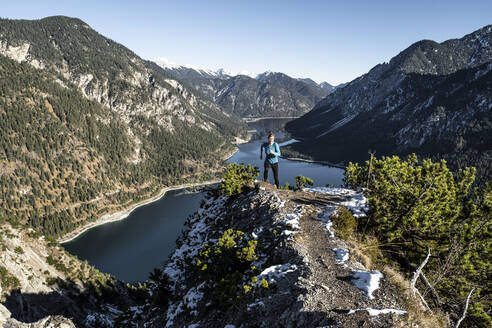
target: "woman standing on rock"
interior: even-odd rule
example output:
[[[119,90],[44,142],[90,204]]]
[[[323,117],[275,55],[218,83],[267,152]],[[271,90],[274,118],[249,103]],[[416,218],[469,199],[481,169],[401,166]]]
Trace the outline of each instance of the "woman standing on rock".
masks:
[[[267,181],[268,177],[268,171],[271,166],[274,174],[275,184],[278,190],[279,187],[278,170],[278,157],[281,155],[279,146],[274,140],[274,135],[271,131],[268,136],[268,142],[262,143],[260,150],[260,160],[262,160],[263,152],[263,148],[265,152],[264,173],[264,181]]]

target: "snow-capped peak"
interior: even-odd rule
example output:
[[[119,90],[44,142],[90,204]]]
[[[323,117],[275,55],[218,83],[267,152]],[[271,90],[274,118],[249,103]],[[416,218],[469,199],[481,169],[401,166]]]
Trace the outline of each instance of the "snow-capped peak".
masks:
[[[277,73],[269,70],[266,71],[257,75],[256,78],[258,80],[262,80],[262,79],[267,77],[271,75]]]
[[[245,75],[253,78],[257,77],[255,73],[245,70],[237,72],[232,71],[228,69],[222,68],[216,69],[218,70],[206,69],[200,68],[194,65],[188,64],[183,64],[185,65],[174,63],[176,62],[171,61],[166,58],[161,57],[154,60],[158,65],[166,69],[181,69],[186,68],[195,70],[201,74],[210,75],[220,77],[231,77],[239,75]]]
[[[184,68],[188,68],[198,70],[200,70],[200,68],[190,64],[183,64],[185,65],[175,63],[175,62],[169,60],[166,58],[160,57],[155,60],[155,61],[158,65],[164,68],[175,69]]]

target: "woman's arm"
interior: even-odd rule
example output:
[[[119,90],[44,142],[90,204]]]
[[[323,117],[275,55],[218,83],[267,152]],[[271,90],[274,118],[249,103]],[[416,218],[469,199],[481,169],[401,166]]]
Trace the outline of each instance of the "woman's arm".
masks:
[[[272,153],[276,156],[279,157],[281,156],[280,149],[277,143],[275,143],[275,147],[276,151]]]

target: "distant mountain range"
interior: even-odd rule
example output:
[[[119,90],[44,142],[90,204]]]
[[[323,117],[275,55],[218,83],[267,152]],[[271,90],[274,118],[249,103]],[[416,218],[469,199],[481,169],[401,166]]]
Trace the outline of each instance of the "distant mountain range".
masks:
[[[326,82],[319,84],[309,78],[294,78],[282,73],[269,71],[256,75],[250,73],[240,74],[232,73],[222,69],[215,71],[186,66],[171,64],[164,59],[155,61],[171,76],[194,89],[219,105],[226,111],[244,118],[251,117],[294,117],[299,116],[307,112],[324,97],[332,92],[336,88]]]
[[[313,158],[338,163],[346,163],[350,161],[363,161],[367,159],[369,150],[376,151],[377,156],[393,154],[404,155],[414,152],[420,155],[447,159],[452,167],[477,166],[482,177],[492,177],[492,24],[458,39],[454,39],[439,43],[428,40],[416,42],[386,63],[377,65],[368,72],[328,95],[309,112],[300,118],[288,123],[287,130],[303,142],[292,144],[290,148]]]

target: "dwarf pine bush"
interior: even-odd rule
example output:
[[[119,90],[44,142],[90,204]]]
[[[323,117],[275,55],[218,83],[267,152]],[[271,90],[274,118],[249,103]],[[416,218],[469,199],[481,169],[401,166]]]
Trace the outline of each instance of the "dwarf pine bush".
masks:
[[[305,187],[307,186],[311,186],[314,184],[313,180],[307,177],[301,175],[297,175],[295,179],[296,183],[295,190],[301,190]]]
[[[331,217],[333,222],[336,233],[343,239],[347,239],[351,237],[355,231],[357,226],[357,222],[351,211],[344,206],[340,206],[337,210]]]
[[[259,270],[251,264],[258,259],[256,252],[257,244],[257,240],[249,240],[241,230],[227,229],[216,242],[207,244],[204,248],[194,260],[196,273],[200,281],[208,281],[212,282],[210,290],[213,301],[220,306],[227,306],[247,293],[251,292],[256,286],[253,282]]]
[[[255,178],[259,176],[259,171],[257,167],[254,167],[249,164],[245,167],[244,164],[239,164],[233,163],[228,165],[226,172],[224,174],[222,182],[218,185],[218,193],[222,195],[228,195],[230,196],[240,194],[242,191],[244,186],[248,185],[254,182]]]
[[[20,283],[19,279],[10,273],[9,272],[4,266],[0,266],[0,285],[3,289],[4,292],[20,287]]]
[[[366,218],[358,221],[358,229],[375,235],[388,255],[399,263],[410,272],[412,267],[419,264],[427,254],[427,247],[431,248],[432,256],[425,269],[426,275],[439,293],[443,302],[443,307],[460,316],[461,306],[471,288],[475,288],[466,322],[466,326],[492,326],[491,301],[492,284],[490,277],[492,270],[492,183],[488,183],[481,189],[471,189],[475,178],[475,168],[465,168],[454,175],[448,168],[444,160],[436,163],[428,159],[419,162],[414,154],[403,160],[396,156],[374,159],[371,166],[368,160],[364,166],[351,163],[347,166],[344,179],[347,186],[353,188],[365,187],[364,192],[368,200],[370,209]]]
[[[305,187],[307,186],[311,186],[314,184],[313,180],[307,177],[300,175],[299,175],[295,177],[296,184],[295,186],[291,186],[287,181],[284,185],[285,186],[280,186],[280,189],[285,190],[292,190],[297,191],[301,190]]]

